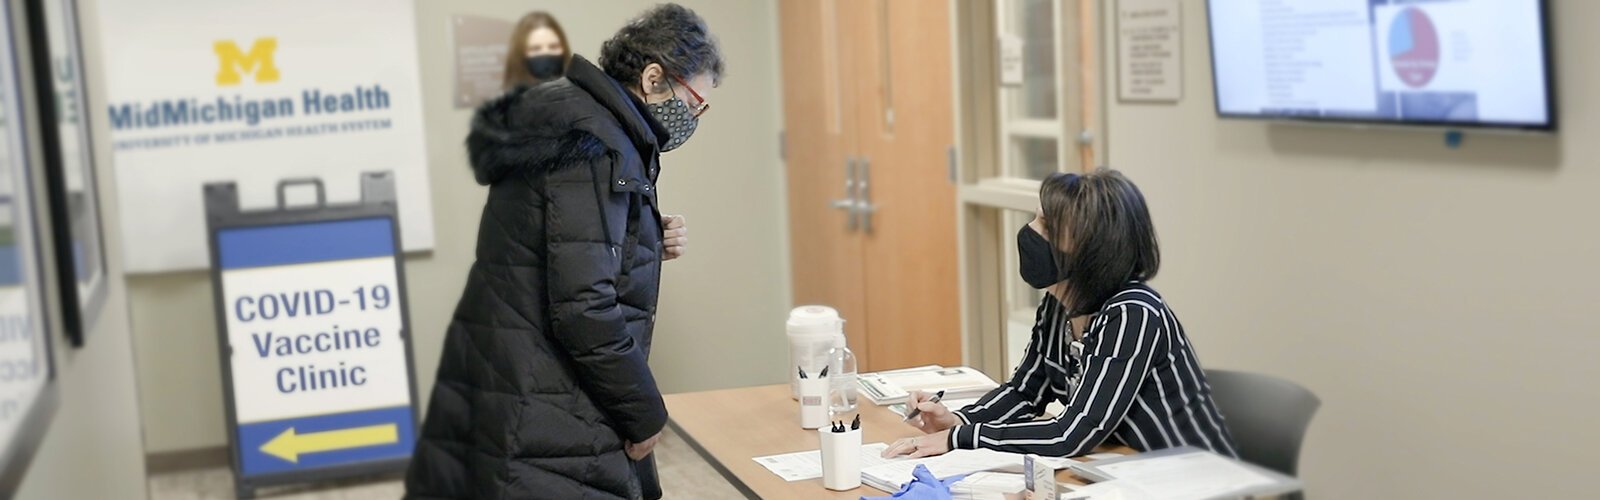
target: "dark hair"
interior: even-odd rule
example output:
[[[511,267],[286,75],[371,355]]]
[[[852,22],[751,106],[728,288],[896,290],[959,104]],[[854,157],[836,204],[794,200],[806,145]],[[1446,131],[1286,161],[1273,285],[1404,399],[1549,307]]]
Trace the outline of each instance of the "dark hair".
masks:
[[[525,62],[528,36],[534,31],[540,28],[549,28],[556,34],[562,45],[562,57],[563,69],[570,62],[571,48],[564,30],[554,17],[543,11],[535,11],[527,14],[520,19],[513,30],[508,46],[503,84],[503,88],[509,89],[519,85],[532,85],[542,82],[530,73]]]
[[[1055,173],[1043,181],[1040,192],[1043,219],[1048,239],[1064,252],[1057,255],[1059,268],[1067,271],[1067,296],[1061,299],[1074,315],[1095,312],[1131,281],[1146,281],[1156,276],[1160,263],[1160,252],[1156,232],[1143,196],[1136,186],[1116,170],[1101,168],[1083,175]]]
[[[650,63],[660,64],[668,75],[687,79],[709,72],[715,82],[720,82],[724,65],[718,42],[709,32],[705,21],[692,10],[670,2],[653,7],[628,23],[611,38],[602,44],[599,64],[610,77],[630,88],[637,87],[639,76]]]

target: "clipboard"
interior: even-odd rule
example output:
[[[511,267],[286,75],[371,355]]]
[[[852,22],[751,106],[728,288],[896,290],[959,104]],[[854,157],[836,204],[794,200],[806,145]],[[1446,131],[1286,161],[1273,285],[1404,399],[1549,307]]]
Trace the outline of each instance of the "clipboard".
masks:
[[[1271,480],[1269,484],[1243,488],[1214,498],[1236,498],[1269,497],[1287,494],[1303,490],[1304,486],[1301,480],[1240,460],[1229,458],[1213,452],[1192,446],[1182,446],[1116,458],[1071,464],[1069,468],[1075,474],[1084,479],[1094,482],[1110,481],[1117,479],[1103,467],[1124,463],[1172,457],[1191,454],[1207,454],[1227,459],[1254,473]]]

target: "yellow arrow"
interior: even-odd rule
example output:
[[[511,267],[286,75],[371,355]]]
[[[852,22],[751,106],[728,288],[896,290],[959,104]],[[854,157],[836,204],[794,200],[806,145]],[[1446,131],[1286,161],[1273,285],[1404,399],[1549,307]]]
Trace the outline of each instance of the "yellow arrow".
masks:
[[[304,454],[395,443],[399,441],[397,425],[392,423],[346,429],[302,434],[297,434],[293,426],[260,447],[262,452],[297,464],[299,455]]]

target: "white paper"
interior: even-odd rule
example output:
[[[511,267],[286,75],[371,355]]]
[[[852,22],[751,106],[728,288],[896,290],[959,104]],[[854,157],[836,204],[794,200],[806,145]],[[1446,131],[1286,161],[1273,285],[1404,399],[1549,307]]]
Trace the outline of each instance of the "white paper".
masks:
[[[1081,461],[1070,458],[1051,457],[1045,456],[1039,456],[1039,462],[1053,469],[1057,470],[1069,468],[1070,466],[1081,463]]]
[[[823,476],[820,450],[807,451],[753,458],[757,463],[789,482],[822,478]],[[884,459],[880,456],[889,446],[882,442],[863,445],[861,449],[861,464],[863,469],[892,462],[906,460],[903,458]]]
[[[1020,36],[1007,34],[999,36],[999,60],[1000,84],[1004,86],[1022,86],[1025,78],[1024,63],[1024,42]]]
[[[1015,494],[1025,489],[1025,480],[1022,474],[991,472],[977,472],[950,486],[953,500],[1002,500],[1006,494]]]
[[[935,392],[941,390],[946,391],[945,397],[960,399],[981,396],[999,384],[982,372],[970,367],[956,367],[946,368],[935,365],[888,372],[866,373],[858,375],[862,394],[880,405],[885,405],[904,402],[911,391]]]
[[[985,471],[999,471],[1019,473],[1023,470],[1023,455],[982,449],[978,450],[955,450],[943,455],[912,460],[901,460],[874,466],[864,466],[862,470],[863,480],[875,486],[892,486],[897,487],[913,480],[913,471],[917,465],[925,465],[933,476],[941,479],[959,475]],[[891,491],[895,488],[879,488]]]
[[[1099,466],[1100,470],[1113,477],[1119,482],[1132,484],[1156,498],[1177,500],[1210,498],[1232,494],[1250,488],[1271,485],[1275,481],[1233,460],[1209,452],[1196,452]]]
[[[1076,488],[1072,491],[1061,493],[1058,498],[1062,500],[1157,500],[1161,498],[1152,495],[1137,485],[1118,480],[1113,480]]]

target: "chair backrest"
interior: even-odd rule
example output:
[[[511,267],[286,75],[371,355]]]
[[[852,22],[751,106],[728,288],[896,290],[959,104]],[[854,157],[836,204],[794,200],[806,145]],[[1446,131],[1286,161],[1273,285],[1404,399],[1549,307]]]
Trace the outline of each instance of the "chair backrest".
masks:
[[[1228,427],[1237,442],[1241,459],[1292,476],[1297,476],[1298,459],[1305,434],[1311,420],[1320,405],[1320,400],[1312,392],[1297,384],[1280,378],[1260,374],[1223,370],[1205,370],[1217,407],[1224,416]]]

